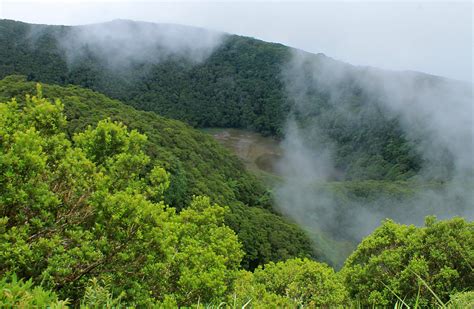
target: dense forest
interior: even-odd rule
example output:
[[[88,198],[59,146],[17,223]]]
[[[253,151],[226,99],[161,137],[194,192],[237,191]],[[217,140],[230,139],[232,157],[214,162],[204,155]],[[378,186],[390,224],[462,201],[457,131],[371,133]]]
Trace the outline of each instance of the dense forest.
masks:
[[[144,143],[145,152],[152,160],[148,165],[156,164],[166,169],[169,174],[170,184],[163,197],[166,203],[178,210],[185,208],[195,195],[207,195],[214,202],[230,207],[231,211],[226,214],[226,224],[236,232],[244,246],[245,256],[242,262],[245,268],[252,269],[263,263],[294,257],[309,257],[314,255],[308,239],[300,229],[272,211],[268,192],[258,180],[243,169],[241,162],[206,134],[201,133],[178,121],[164,118],[152,113],[138,111],[121,103],[89,90],[73,86],[65,88],[51,85],[43,85],[43,96],[52,99],[60,98],[65,106],[64,113],[68,120],[65,129],[69,137],[85,129],[90,125],[96,125],[99,120],[108,119],[120,122],[146,135],[147,139]],[[0,98],[4,101],[14,97],[20,102],[24,102],[26,94],[34,92],[35,84],[31,82],[25,82],[21,76],[13,76],[0,81]]]
[[[32,25],[3,19],[0,23],[0,42],[4,47],[0,52],[0,78],[13,74],[26,75],[28,80],[65,85],[72,84],[92,89],[142,110],[153,111],[161,115],[183,121],[195,127],[223,127],[244,128],[282,138],[287,114],[294,109],[295,101],[285,89],[285,78],[282,69],[289,61],[294,50],[286,46],[234,35],[222,35],[221,41],[204,60],[196,61],[180,54],[172,54],[162,59],[155,59],[151,56],[134,58],[115,50],[111,50],[119,60],[107,64],[102,47],[122,43],[111,38],[110,29],[117,27],[125,32],[135,31],[141,27],[159,27],[153,24],[149,25],[120,20],[104,24],[97,29],[59,26]],[[317,103],[307,112],[303,113],[297,111],[295,116],[302,122],[320,123],[320,134],[335,145],[336,162],[341,176],[347,179],[405,179],[414,175],[420,168],[421,158],[409,144],[396,119],[389,118],[378,108],[363,108],[373,103],[355,82],[365,71],[342,65],[351,73],[337,86],[341,96],[340,101],[347,105],[346,109],[359,110],[357,119],[348,119],[342,110],[331,105],[328,90],[321,84],[308,90],[308,99]],[[334,61],[322,54],[309,55],[313,62],[326,64]],[[96,32],[99,38],[77,36],[76,32],[83,33]],[[433,80],[433,77],[420,75],[423,79]],[[320,70],[323,77],[328,74]]]
[[[474,169],[466,159],[444,144],[430,149],[432,132],[421,129],[407,130],[407,117],[390,109],[389,98],[377,89],[390,86],[393,79],[409,80],[415,89],[443,88],[447,80],[423,74],[395,74],[343,64],[321,54],[315,55],[256,39],[181,26],[121,21],[79,27],[36,25],[0,19],[0,185],[0,307],[160,307],[296,308],[389,306],[466,308],[474,305],[474,223],[465,218],[452,215],[471,211]],[[198,128],[242,128],[275,138],[288,149],[307,156],[283,157],[281,173],[263,175],[247,170],[238,157]],[[312,174],[312,161],[330,165],[321,176],[307,178],[296,168],[296,177],[284,172],[285,165],[291,172],[301,160]],[[404,218],[419,219],[415,225],[403,224]],[[331,154],[331,160],[321,160],[325,151]],[[441,219],[423,214],[441,213]],[[413,95],[406,100],[417,105]],[[464,85],[453,83],[464,93]],[[138,43],[132,48],[122,43]]]
[[[389,304],[403,298],[402,303],[429,305],[451,301],[461,305],[469,302],[473,294],[455,294],[471,288],[474,280],[472,269],[474,226],[459,217],[445,222],[428,217],[424,228],[406,226],[387,221],[362,242],[337,274],[330,266],[304,258],[288,259],[283,262],[270,262],[251,273],[240,268],[244,250],[239,236],[225,224],[225,212],[233,211],[212,203],[208,197],[194,195],[182,210],[166,204],[166,191],[170,189],[171,177],[147,151],[147,136],[110,118],[98,121],[96,125],[72,133],[63,109],[72,102],[80,102],[80,96],[63,96],[67,93],[95,95],[86,90],[51,87],[69,103],[45,99],[42,87],[38,84],[35,96],[26,95],[23,100],[13,98],[0,105],[1,159],[1,265],[2,274],[0,302],[7,306],[116,306],[160,306],[171,307],[198,304],[226,303],[240,306],[252,302],[253,307],[284,306],[317,306]],[[2,85],[16,90],[32,86],[16,78],[5,79]],[[263,226],[259,225],[249,237],[254,238]],[[118,101],[104,101],[118,108]]]

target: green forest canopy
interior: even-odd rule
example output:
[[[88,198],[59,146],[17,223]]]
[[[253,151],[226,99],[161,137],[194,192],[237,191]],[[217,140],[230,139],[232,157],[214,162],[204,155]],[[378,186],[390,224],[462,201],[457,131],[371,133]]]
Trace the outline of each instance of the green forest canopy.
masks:
[[[92,46],[79,41],[75,52],[78,56],[71,60],[61,41],[72,37],[77,27],[34,25],[8,20],[0,20],[0,44],[4,47],[0,52],[0,78],[13,74],[26,75],[28,80],[64,85],[73,84],[92,89],[142,110],[152,111],[158,114],[183,121],[195,127],[223,127],[244,128],[279,137],[283,136],[287,117],[294,106],[294,100],[286,91],[282,71],[289,61],[294,50],[281,44],[269,43],[251,38],[234,35],[224,35],[222,41],[206,60],[197,63],[177,55],[152,63],[139,59],[123,69],[112,68],[103,62]],[[401,128],[397,119],[387,117],[354,81],[365,72],[345,64],[337,63],[351,73],[337,86],[343,108],[336,108],[330,102],[328,91],[318,86],[308,89],[308,101],[314,103],[311,110],[303,115],[296,113],[295,116],[302,125],[306,123],[317,123],[323,140],[329,140],[334,147],[336,167],[344,178],[352,180],[381,179],[399,180],[411,177],[420,169],[423,162]],[[336,62],[321,54],[307,54],[310,62],[323,64]],[[351,119],[345,116],[342,110],[356,111],[357,119]],[[420,74],[420,80],[437,80],[430,76]],[[139,27],[139,22],[123,21]],[[307,68],[319,67],[311,65]]]
[[[303,230],[273,212],[271,195],[259,180],[244,170],[242,163],[210,137],[190,127],[232,127],[248,129],[282,138],[287,115],[291,112],[302,127],[317,123],[322,140],[329,140],[334,147],[336,167],[345,181],[324,184],[311,190],[328,190],[338,196],[338,211],[351,211],[349,200],[365,204],[380,193],[392,200],[413,195],[418,186],[440,187],[446,176],[437,182],[421,183],[410,180],[423,166],[423,161],[401,128],[397,118],[388,118],[354,82],[360,71],[353,69],[338,85],[341,109],[357,111],[358,117],[349,119],[331,104],[329,93],[316,84],[309,87],[306,99],[313,103],[308,113],[295,112],[293,99],[288,97],[281,76],[282,68],[294,51],[285,46],[234,35],[225,35],[220,45],[202,62],[193,62],[177,56],[153,64],[133,63],[125,71],[107,67],[88,46],[80,46],[81,56],[70,63],[59,39],[75,27],[34,25],[1,19],[0,27],[0,109],[0,178],[0,305],[5,306],[64,306],[163,305],[167,307],[202,304],[250,304],[255,308],[342,305],[351,306],[390,305],[399,302],[432,306],[450,301],[460,307],[473,306],[473,223],[460,218],[442,221],[427,217],[426,227],[404,226],[388,220],[361,242],[339,271],[317,261],[339,253],[330,246],[313,249]],[[325,63],[333,60],[320,54],[307,56],[310,62]],[[48,83],[36,92],[34,80]],[[421,80],[434,81],[433,77],[420,75]],[[328,232],[339,235],[338,227]]]
[[[246,253],[242,263],[247,268],[251,269],[263,263],[298,256],[313,256],[310,242],[301,229],[271,211],[271,201],[266,190],[257,179],[245,171],[241,162],[220,145],[210,136],[193,129],[181,122],[165,118],[149,112],[138,111],[117,101],[92,91],[74,86],[63,87],[51,85],[43,85],[43,97],[53,99],[60,98],[64,105],[64,113],[67,119],[64,129],[68,137],[85,129],[90,125],[95,126],[98,121],[109,118],[113,121],[118,121],[148,136],[144,143],[145,153],[151,158],[148,167],[154,164],[166,168],[170,178],[170,185],[164,196],[164,201],[178,210],[185,208],[191,201],[193,195],[205,195],[211,198],[212,202],[231,207],[231,211],[226,214],[226,222],[239,236]],[[35,92],[35,82],[25,82],[22,77],[13,76],[0,81],[0,101],[6,101],[13,97],[20,103],[24,103],[26,94]]]
[[[289,259],[283,262],[270,262],[253,273],[239,269],[244,253],[238,235],[224,224],[226,208],[211,203],[209,197],[193,196],[189,204],[179,212],[164,203],[164,196],[170,185],[169,174],[146,153],[147,136],[118,122],[106,119],[71,135],[67,132],[67,120],[63,113],[64,104],[59,100],[51,101],[44,98],[40,85],[35,96],[27,96],[21,103],[13,99],[0,104],[0,191],[0,305],[5,306],[50,306],[60,308],[68,304],[85,307],[110,306],[155,306],[173,307],[226,302],[235,306],[249,304],[255,308],[278,307],[356,305],[388,305],[401,301],[405,304],[426,306],[443,305],[449,301],[455,306],[471,306],[473,301],[474,225],[461,218],[439,221],[432,217],[427,218],[425,227],[404,226],[387,220],[362,242],[337,273],[327,265],[307,259]]]

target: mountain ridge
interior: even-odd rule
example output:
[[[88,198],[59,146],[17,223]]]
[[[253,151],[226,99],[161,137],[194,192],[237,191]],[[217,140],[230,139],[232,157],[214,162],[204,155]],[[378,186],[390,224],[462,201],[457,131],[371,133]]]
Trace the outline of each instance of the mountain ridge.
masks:
[[[194,127],[213,127],[242,128],[282,138],[287,130],[288,115],[294,115],[300,124],[320,123],[319,134],[333,145],[336,168],[343,171],[344,179],[394,179],[411,177],[419,171],[425,159],[416,149],[416,140],[404,129],[399,115],[387,113],[386,98],[378,91],[390,85],[417,83],[426,88],[442,84],[461,85],[455,81],[422,73],[393,72],[364,66],[354,66],[331,58],[325,55],[305,52],[277,43],[271,43],[247,37],[225,34],[223,38],[209,37],[208,41],[191,36],[176,39],[175,33],[164,34],[162,41],[146,40],[155,33],[146,27],[138,31],[116,31],[105,24],[94,24],[98,31],[69,32],[79,27],[47,26],[45,31],[38,33],[34,46],[30,46],[28,34],[38,26],[23,23],[1,20],[0,41],[5,48],[0,53],[0,78],[13,74],[26,75],[28,80],[64,85],[73,84],[97,91],[139,109],[154,112],[167,117],[183,121]],[[346,121],[347,111],[355,112],[359,120]],[[361,145],[352,132],[359,132],[367,143]],[[377,168],[369,172],[366,165],[371,161],[377,162]],[[141,25],[127,19],[126,24]],[[160,24],[148,23],[155,29]],[[302,58],[295,64],[295,55]],[[147,44],[139,45],[144,39]]]
[[[19,20],[4,18],[0,18],[0,22],[4,21],[9,22],[15,22],[29,25],[46,26],[73,27],[95,26],[104,24],[123,23],[121,22],[127,23],[148,24],[158,26],[167,26],[203,30],[209,32],[218,33],[229,36],[237,36],[267,43],[281,45],[292,49],[293,50],[310,54],[323,56],[335,61],[356,67],[362,69],[374,69],[386,72],[405,74],[406,73],[425,75],[426,77],[437,78],[454,82],[464,83],[468,85],[472,84],[470,82],[441,75],[420,71],[408,69],[388,69],[370,65],[362,65],[354,64],[350,62],[334,58],[323,52],[307,51],[307,50],[276,41],[267,40],[248,35],[237,34],[230,32],[212,29],[200,26],[186,24],[165,22],[158,22],[142,20],[136,20],[124,18],[118,18],[105,21],[69,25],[63,24],[50,24],[27,22]]]

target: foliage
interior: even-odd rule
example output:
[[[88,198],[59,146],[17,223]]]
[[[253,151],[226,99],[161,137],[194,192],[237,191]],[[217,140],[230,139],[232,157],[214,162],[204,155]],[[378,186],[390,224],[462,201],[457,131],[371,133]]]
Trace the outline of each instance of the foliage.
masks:
[[[419,303],[424,306],[428,305],[433,306],[437,304],[437,297],[443,302],[447,302],[450,295],[472,288],[474,281],[472,265],[474,258],[474,224],[466,222],[463,218],[455,218],[444,221],[437,221],[432,217],[427,217],[425,227],[418,228],[414,226],[399,225],[388,219],[369,236],[363,240],[356,250],[347,260],[342,271],[350,295],[365,305],[388,305],[397,302],[396,294],[408,304],[413,305],[416,301],[419,292]],[[436,298],[430,290],[431,288],[437,296]]]
[[[185,61],[179,56],[172,56],[156,63],[137,62],[121,70],[108,67],[86,45],[78,46],[77,55],[84,55],[71,62],[61,44],[61,39],[74,31],[74,27],[33,25],[3,19],[0,23],[0,44],[4,47],[0,52],[0,79],[12,74],[23,74],[30,80],[66,85],[72,84],[98,91],[140,109],[155,112],[161,115],[184,121],[196,127],[223,127],[246,128],[268,135],[282,136],[288,113],[294,111],[295,103],[285,90],[285,85],[282,71],[288,63],[294,50],[286,46],[234,35],[225,35],[223,41],[205,61],[197,63]],[[296,111],[295,116],[300,124],[317,124],[319,131],[318,138],[334,148],[335,163],[340,175],[347,179],[406,179],[414,175],[420,168],[422,163],[413,145],[409,143],[397,119],[388,118],[374,101],[378,99],[369,97],[355,85],[351,78],[365,77],[362,71],[336,85],[338,105],[332,104],[329,92],[317,82],[308,89],[305,100],[308,110],[303,113]],[[335,61],[321,54],[308,56],[308,63],[304,67],[309,70],[316,68],[318,63],[331,63]],[[313,72],[301,72],[306,76],[311,76]]]
[[[290,224],[286,222],[279,217],[260,208],[255,207],[248,209],[244,206],[236,207],[226,215],[228,226],[232,228],[238,235],[241,242],[246,250],[246,257],[242,262],[242,266],[246,269],[252,270],[260,265],[265,264],[271,261],[279,261],[294,257],[315,257],[312,251],[312,244],[305,234],[301,233],[299,228],[294,224]]]
[[[244,302],[250,298],[252,299],[252,305],[258,308],[275,307],[318,307],[344,305],[347,301],[347,293],[339,276],[328,265],[305,259],[297,259],[299,258],[276,263],[270,262],[263,267],[256,269],[254,273],[242,272],[235,284],[235,292],[240,302]]]
[[[52,103],[42,97],[41,87],[37,96],[27,97],[23,108],[14,100],[0,104],[0,126],[1,142],[0,165],[0,274],[15,273],[53,290],[77,303],[84,293],[91,298],[87,285],[90,279],[102,280],[115,288],[120,287],[120,295],[124,303],[143,305],[170,298],[180,305],[190,304],[199,297],[206,302],[223,296],[234,277],[243,256],[235,233],[223,224],[225,210],[204,197],[194,197],[189,206],[178,214],[162,202],[161,197],[169,185],[168,174],[159,166],[147,167],[151,159],[143,152],[146,137],[134,130],[130,131],[122,124],[108,120],[99,122],[96,128],[89,127],[83,133],[74,134],[70,141],[64,132],[66,123],[60,101]]]
[[[474,307],[474,291],[471,291],[467,292],[463,292],[457,293],[451,296],[450,300],[448,303],[448,308],[457,309],[467,308],[471,308]]]
[[[303,114],[294,109],[295,103],[286,95],[281,77],[282,65],[289,60],[291,48],[238,36],[228,36],[209,58],[197,64],[171,57],[144,70],[144,63],[132,64],[126,71],[112,70],[90,55],[70,65],[56,34],[66,34],[70,27],[36,26],[2,19],[0,23],[0,77],[15,74],[0,81],[0,113],[0,305],[24,307],[64,307],[69,303],[86,307],[145,306],[172,307],[222,303],[261,308],[306,306],[311,307],[356,304],[360,306],[406,304],[417,306],[445,305],[467,307],[472,304],[474,246],[473,223],[459,218],[443,221],[427,218],[425,227],[399,225],[388,219],[360,244],[339,273],[324,264],[305,259],[337,254],[342,251],[320,246],[315,257],[308,239],[299,227],[272,212],[269,194],[256,178],[245,171],[241,162],[211,138],[178,121],[165,118],[159,114],[182,120],[199,127],[213,126],[247,128],[269,135],[282,136],[285,119],[290,111],[303,129],[317,123],[318,135],[308,135],[305,142],[310,148],[319,143],[331,146],[335,161],[334,180],[348,180],[309,188],[335,198],[334,211],[340,215],[357,211],[354,202],[365,205],[383,195],[386,200],[379,207],[390,208],[390,201],[413,195],[419,185],[413,177],[423,163],[396,118],[387,118],[375,100],[353,85],[353,74],[338,85],[338,106],[333,105],[329,94],[316,83],[308,89],[305,99],[309,109]],[[326,232],[351,239],[341,227],[351,224],[342,220],[339,227],[323,227],[316,232],[327,247]],[[37,96],[25,96],[34,90],[36,84],[25,79],[72,86],[45,85],[37,88]],[[115,100],[79,86],[102,92],[137,108],[153,112],[138,111]],[[330,61],[323,55],[314,55],[310,61]],[[33,42],[29,39],[32,32],[38,34]],[[61,98],[52,103],[45,98]]]
[[[15,274],[10,277],[6,276],[0,279],[0,306],[6,308],[45,308],[47,307],[53,309],[58,308],[66,308],[69,301],[60,301],[54,292],[45,290],[38,286],[33,287],[33,283],[31,279],[26,281],[22,279],[19,280]]]
[[[265,284],[259,283],[256,282],[253,273],[246,271],[241,271],[234,284],[234,288],[233,292],[229,297],[227,303],[232,304],[237,304],[238,307],[243,307],[247,304],[249,308],[287,308],[296,307],[296,303],[283,295],[279,295],[270,291],[267,291]]]
[[[87,129],[88,125],[96,126],[98,121],[108,118],[113,121],[118,121],[132,129],[146,135],[143,152],[149,157],[149,161],[145,164],[143,172],[149,171],[151,167],[157,165],[166,169],[169,174],[169,188],[164,193],[164,202],[180,211],[189,205],[193,195],[205,195],[210,197],[213,202],[229,206],[230,211],[226,215],[226,224],[236,231],[246,254],[241,264],[251,269],[268,261],[277,261],[291,257],[312,255],[312,250],[308,239],[300,229],[267,209],[271,207],[267,192],[257,179],[245,171],[241,162],[206,134],[201,133],[178,121],[164,118],[152,113],[139,111],[92,91],[73,86],[63,87],[51,85],[43,85],[43,97],[48,98],[61,98],[67,120],[64,128],[68,138]],[[11,76],[0,81],[0,101],[5,101],[14,96],[20,106],[24,104],[26,94],[34,92],[35,84],[31,82],[25,82],[23,77]],[[258,233],[258,237],[252,233],[264,226],[266,231]]]
[[[117,297],[115,299],[110,291],[111,287],[104,282],[100,282],[95,278],[91,278],[89,282],[85,289],[84,295],[81,301],[81,308],[112,308],[121,306],[121,298],[125,296],[124,291]]]
[[[346,292],[341,280],[336,274],[333,269],[325,264],[305,259],[291,259],[284,262],[273,263],[273,262],[266,264],[264,268],[257,269],[254,274],[255,282],[266,285],[266,290],[290,298],[299,305],[314,307],[322,306],[337,305],[343,304],[346,299]]]

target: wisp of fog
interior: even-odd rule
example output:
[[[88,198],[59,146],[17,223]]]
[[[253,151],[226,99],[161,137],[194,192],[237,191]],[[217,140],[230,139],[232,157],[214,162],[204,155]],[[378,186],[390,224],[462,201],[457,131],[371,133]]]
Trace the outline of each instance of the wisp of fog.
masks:
[[[321,54],[316,55],[294,50],[290,62],[284,67],[282,76],[288,97],[292,100],[292,112],[287,120],[286,132],[282,145],[285,153],[279,163],[279,169],[284,180],[276,190],[276,200],[280,210],[310,231],[326,231],[333,236],[358,241],[368,234],[386,218],[391,218],[400,223],[422,225],[426,215],[434,215],[441,219],[456,216],[463,216],[470,220],[474,218],[474,159],[473,152],[474,138],[472,85],[415,72],[393,72],[364,67],[357,67],[336,61]],[[342,209],[333,191],[326,189],[330,184],[334,185],[338,172],[335,166],[334,142],[321,133],[323,129],[318,121],[312,121],[311,114],[325,113],[317,110],[321,98],[313,95],[316,90],[327,95],[324,101],[350,121],[365,121],[360,115],[377,109],[386,119],[398,123],[403,134],[422,159],[423,164],[418,174],[409,181],[421,183],[433,183],[435,179],[444,178],[435,185],[420,186],[411,196],[400,199],[375,194],[368,200],[346,200]],[[357,89],[367,100],[359,110],[350,109],[345,103],[348,84],[353,89]],[[303,123],[294,119],[299,115],[307,116],[310,120]],[[450,159],[451,165],[444,164],[446,157]]]
[[[74,65],[77,60],[83,61],[85,57],[92,57],[98,60],[108,69],[126,69],[135,64],[146,65],[155,64],[167,60],[171,57],[184,60],[193,63],[200,63],[206,59],[222,41],[225,34],[194,27],[170,24],[160,24],[145,22],[138,22],[126,20],[115,20],[110,22],[80,26],[70,27],[64,26],[61,31],[55,31],[55,37],[64,53],[69,66]],[[48,26],[34,27],[29,36],[32,42],[40,38]]]

